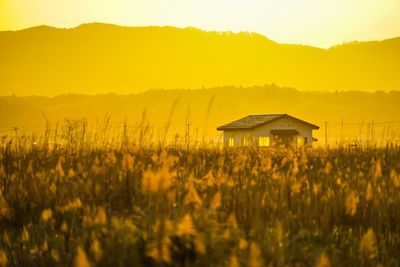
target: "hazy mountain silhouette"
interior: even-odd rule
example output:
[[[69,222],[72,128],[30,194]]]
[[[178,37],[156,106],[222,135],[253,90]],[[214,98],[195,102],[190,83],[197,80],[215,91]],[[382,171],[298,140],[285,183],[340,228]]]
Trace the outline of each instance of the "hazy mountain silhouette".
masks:
[[[18,31],[0,32],[0,94],[36,95],[54,95],[62,93],[87,93],[92,94],[113,92],[118,93],[132,93],[154,88],[196,88],[229,85],[240,85],[247,86],[270,83],[293,87],[303,90],[400,90],[400,79],[398,75],[400,67],[400,38],[368,42],[354,42],[323,49],[307,46],[276,43],[261,35],[253,33],[208,32],[193,28],[155,27],[125,27],[107,24],[93,23],[82,25],[72,29],[63,29],[41,26]]]
[[[181,133],[185,131],[187,120],[191,125],[191,129],[200,129],[199,134],[203,134],[203,129],[210,137],[217,134],[216,128],[222,125],[250,114],[277,113],[287,113],[318,125],[322,128],[313,135],[318,138],[324,138],[324,122],[329,121],[329,137],[334,138],[342,136],[367,138],[371,131],[371,124],[374,120],[375,138],[381,140],[389,137],[400,141],[400,91],[370,93],[359,91],[333,92],[311,92],[273,85],[251,87],[220,87],[196,90],[150,90],[142,93],[127,95],[108,94],[104,95],[60,95],[55,97],[33,96],[22,97],[10,96],[0,97],[0,136],[13,133],[13,127],[17,125],[22,133],[27,135],[45,130],[47,120],[53,130],[57,125],[62,126],[65,118],[87,118],[90,125],[94,126],[104,121],[105,116],[110,116],[113,124],[119,124],[119,130],[125,119],[132,124],[142,120],[144,110],[146,121],[158,129],[163,127],[171,119],[171,133],[177,131]]]

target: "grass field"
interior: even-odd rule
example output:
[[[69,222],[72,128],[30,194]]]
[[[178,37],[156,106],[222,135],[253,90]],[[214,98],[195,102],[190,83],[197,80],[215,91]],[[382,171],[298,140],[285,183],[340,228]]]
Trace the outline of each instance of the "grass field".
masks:
[[[114,266],[125,265],[136,266],[151,265],[164,266],[374,266],[399,266],[400,248],[400,147],[395,145],[369,148],[343,147],[332,149],[240,148],[230,149],[212,145],[193,147],[180,145],[143,147],[127,142],[118,147],[94,147],[79,145],[70,146],[64,145],[53,146],[20,144],[4,139],[0,151],[0,265],[17,265]]]

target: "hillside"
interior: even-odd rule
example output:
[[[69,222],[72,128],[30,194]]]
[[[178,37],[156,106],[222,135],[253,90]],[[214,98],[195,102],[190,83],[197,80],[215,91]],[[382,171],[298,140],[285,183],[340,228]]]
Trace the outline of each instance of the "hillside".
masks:
[[[113,92],[119,94],[137,93],[152,88],[195,88],[234,85],[251,86],[260,84],[273,83],[305,90],[352,90],[371,91],[380,90],[387,91],[400,89],[400,80],[397,73],[400,68],[400,38],[381,41],[343,44],[327,49],[298,45],[279,44],[261,35],[253,33],[206,32],[195,28],[153,27],[124,27],[106,24],[92,23],[69,29],[59,29],[45,26],[41,26],[18,31],[0,32],[0,95],[54,95],[67,93],[102,94]]]
[[[286,113],[313,123],[322,127],[313,134],[323,142],[325,131],[325,121],[328,121],[328,133],[330,141],[336,141],[342,138],[350,139],[359,138],[365,139],[370,138],[373,129],[375,140],[400,140],[400,91],[371,93],[358,91],[336,92],[308,92],[300,91],[290,88],[283,88],[272,85],[266,85],[261,87],[223,87],[195,90],[152,90],[137,94],[127,95],[117,95],[113,94],[92,96],[88,95],[61,95],[54,97],[18,97],[12,96],[0,97],[0,135],[13,134],[13,127],[18,126],[21,133],[28,135],[43,131],[46,127],[46,119],[50,128],[55,129],[58,122],[59,129],[63,124],[66,118],[73,119],[86,118],[90,127],[96,127],[104,124],[106,116],[111,118],[110,126],[121,129],[125,120],[131,127],[141,121],[144,113],[146,124],[149,123],[157,130],[164,127],[167,122],[173,135],[177,132],[182,133],[189,122],[192,130],[197,131],[199,135],[205,134],[211,137],[219,135],[215,128],[221,125],[245,116],[249,114]]]

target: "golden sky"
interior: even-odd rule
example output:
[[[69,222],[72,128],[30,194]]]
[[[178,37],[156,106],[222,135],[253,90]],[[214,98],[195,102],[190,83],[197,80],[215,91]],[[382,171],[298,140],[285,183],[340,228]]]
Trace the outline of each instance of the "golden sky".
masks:
[[[325,47],[344,42],[356,40],[362,41],[371,40],[378,40],[400,36],[400,0],[0,0],[0,30],[15,30],[44,24],[59,27],[73,27],[82,23],[93,22],[101,22],[132,26],[163,25],[168,25],[180,27],[192,26],[207,30],[253,31],[264,35],[273,40],[284,43],[299,43]]]

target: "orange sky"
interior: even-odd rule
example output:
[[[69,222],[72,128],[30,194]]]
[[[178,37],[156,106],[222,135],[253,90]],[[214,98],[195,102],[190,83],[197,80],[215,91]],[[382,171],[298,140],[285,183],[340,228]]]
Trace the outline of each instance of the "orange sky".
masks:
[[[85,22],[102,22],[133,26],[160,25],[169,25],[181,27],[192,26],[208,30],[254,31],[262,34],[278,42],[308,44],[321,47],[326,47],[347,41],[360,40],[378,40],[392,37],[400,36],[400,0],[229,0],[0,0],[0,30],[15,30],[43,24],[60,27],[73,27]]]

